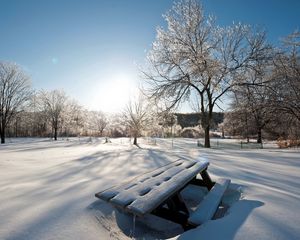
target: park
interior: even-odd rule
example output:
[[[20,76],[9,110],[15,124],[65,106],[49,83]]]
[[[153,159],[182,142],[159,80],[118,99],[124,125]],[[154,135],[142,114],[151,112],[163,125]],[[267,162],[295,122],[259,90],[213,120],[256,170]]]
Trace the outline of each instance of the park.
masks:
[[[24,2],[14,0],[3,3],[0,9],[0,27],[4,33],[0,41],[0,240],[71,239],[267,239],[294,240],[299,239],[300,176],[300,61],[299,3],[290,0],[280,3],[263,3],[257,0],[247,3],[231,0],[225,3],[204,0],[128,1],[34,1]]]

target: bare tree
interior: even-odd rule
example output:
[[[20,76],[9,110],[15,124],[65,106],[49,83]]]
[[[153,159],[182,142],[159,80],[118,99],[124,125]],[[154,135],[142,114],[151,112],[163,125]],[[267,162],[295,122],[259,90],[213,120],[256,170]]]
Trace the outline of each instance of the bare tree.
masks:
[[[272,92],[269,86],[273,68],[271,59],[263,59],[263,61],[256,61],[252,68],[244,72],[242,84],[238,86],[235,86],[233,90],[235,94],[235,110],[239,109],[239,111],[245,118],[244,122],[246,127],[246,131],[248,132],[249,126],[254,125],[257,135],[257,143],[262,143],[262,131],[272,120],[275,111],[270,100],[270,96]],[[272,53],[269,54],[272,56]]]
[[[149,109],[145,101],[142,97],[139,97],[136,101],[132,102],[132,101],[129,102],[126,107],[123,114],[123,118],[125,125],[129,128],[130,132],[134,139],[133,144],[138,146],[137,139],[140,135],[142,130],[146,127],[147,121],[148,119]]]
[[[0,127],[1,143],[5,143],[5,134],[6,128],[12,119],[17,113],[17,112],[21,110],[25,102],[29,99],[32,92],[29,78],[22,70],[18,65],[12,63],[4,62],[0,62]]]
[[[107,128],[108,136],[111,137],[123,137],[128,136],[127,131],[126,131],[128,127],[125,120],[125,125],[124,122],[124,115],[126,115],[126,107],[125,109],[122,113],[118,113],[112,114],[107,116],[109,124],[108,124]],[[125,119],[127,119],[126,116]]]
[[[66,94],[63,91],[59,90],[54,90],[49,92],[45,91],[40,91],[41,106],[43,110],[47,115],[51,123],[54,140],[57,140],[58,130],[62,122],[63,112],[65,108],[66,104],[67,98]]]
[[[91,117],[93,119],[91,119],[93,127],[98,132],[101,137],[103,136],[104,129],[107,127],[108,123],[108,121],[104,113],[100,111],[95,111],[97,112],[92,112]]]
[[[188,99],[193,95],[198,96],[201,113],[201,125],[205,132],[205,147],[210,147],[209,131],[211,125],[213,109],[227,92],[235,85],[238,84],[239,75],[242,75],[245,68],[251,68],[252,64],[258,59],[265,57],[265,51],[268,47],[265,42],[265,33],[260,31],[254,31],[248,26],[238,24],[225,28],[218,27],[215,22],[213,17],[206,17],[201,7],[196,0],[187,0],[176,3],[173,7],[165,16],[168,26],[167,30],[160,28],[157,29],[157,36],[151,50],[148,55],[150,69],[144,71],[147,82],[145,88],[149,96],[157,100],[165,99],[170,103],[169,107],[171,108]]]
[[[273,78],[270,87],[273,91],[271,96],[275,107],[280,110],[294,117],[300,122],[300,31],[295,31],[295,32],[287,36],[283,41],[282,51],[278,53],[274,59],[274,63]]]
[[[243,134],[249,142],[249,135],[256,132],[257,136],[257,143],[262,143],[262,131],[272,119],[273,115],[273,108],[269,105],[268,96],[269,96],[268,89],[264,87],[255,85],[247,85],[238,92],[236,92],[236,98],[235,105],[233,109],[235,113],[230,115],[237,117],[235,119],[231,119],[233,125],[234,123],[237,129],[239,125],[243,127]],[[240,120],[240,124],[236,123]]]
[[[163,131],[163,136],[171,137],[173,132],[173,128],[176,123],[176,117],[175,113],[172,112],[168,109],[158,109],[157,115],[157,119],[160,126],[161,124]],[[168,131],[165,131],[166,130]]]
[[[78,135],[80,126],[82,126],[83,117],[82,114],[83,108],[74,100],[67,100],[64,105],[65,105],[62,116],[63,123],[62,121],[62,127],[64,128],[64,132],[65,136],[70,136],[68,135],[76,136]]]

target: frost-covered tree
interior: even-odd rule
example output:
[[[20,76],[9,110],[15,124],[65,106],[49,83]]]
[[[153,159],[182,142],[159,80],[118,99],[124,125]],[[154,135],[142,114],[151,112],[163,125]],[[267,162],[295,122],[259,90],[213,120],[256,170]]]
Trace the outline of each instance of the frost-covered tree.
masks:
[[[131,137],[132,135],[134,139],[133,144],[138,146],[137,139],[141,134],[142,130],[146,128],[146,125],[151,123],[148,122],[149,110],[149,106],[141,96],[134,101],[130,101],[125,108],[124,112],[123,113],[123,119],[124,123],[128,128],[130,131]]]
[[[268,88],[257,86],[248,85],[240,91],[236,93],[236,99],[233,110],[235,114],[231,113],[232,118],[234,115],[236,119],[231,119],[231,124],[234,124],[234,128],[238,128],[238,126],[243,127],[243,134],[248,140],[250,135],[254,135],[255,132],[257,136],[257,143],[262,143],[262,131],[267,125],[271,121],[273,114],[273,108],[270,107],[268,97]]]
[[[100,111],[95,111],[91,113],[91,118],[93,129],[94,129],[98,132],[101,137],[103,136],[103,133],[108,124],[108,120],[104,113]]]
[[[16,114],[23,109],[24,103],[28,101],[30,97],[32,92],[29,78],[19,66],[15,64],[6,62],[0,62],[0,127],[1,143],[5,143],[5,132],[8,125]]]
[[[44,111],[50,121],[52,129],[54,140],[57,140],[58,132],[59,127],[61,126],[63,114],[64,110],[66,106],[67,97],[63,90],[55,90],[48,92],[44,90],[40,92],[40,96],[42,111]]]
[[[300,31],[296,31],[289,35],[284,39],[283,44],[280,51],[274,59],[274,63],[273,78],[271,83],[272,84],[268,86],[272,89],[272,94],[270,97],[272,98],[274,105],[277,109],[286,113],[292,116],[300,122]]]
[[[29,125],[26,127],[29,129],[31,137],[32,136],[37,136],[41,137],[43,136],[47,136],[47,128],[48,122],[47,117],[44,111],[40,111],[40,103],[39,94],[36,92],[31,96],[27,110],[30,114],[30,118]]]
[[[67,99],[62,115],[62,127],[64,131],[64,135],[69,136],[69,135],[76,136],[78,135],[81,127],[82,127],[83,123],[83,108],[75,100],[71,100]]]
[[[272,92],[269,86],[273,68],[271,60],[271,57],[267,59],[262,59],[262,61],[257,61],[255,65],[252,66],[252,68],[245,71],[243,76],[241,76],[243,84],[234,87],[235,99],[233,107],[234,111],[240,112],[244,119],[244,123],[246,127],[246,131],[248,136],[250,126],[254,126],[255,131],[257,135],[257,143],[262,143],[262,131],[272,120],[275,110],[270,99]],[[269,56],[272,56],[273,51],[270,51]]]
[[[173,132],[173,127],[175,126],[177,117],[176,116],[174,112],[170,111],[170,109],[158,109],[157,116],[158,123],[162,128],[163,132],[163,136],[171,137]]]
[[[206,17],[200,4],[195,0],[185,0],[174,4],[173,8],[164,16],[167,23],[167,29],[161,28],[157,28],[157,35],[152,47],[148,54],[149,68],[143,71],[147,80],[145,86],[146,91],[150,97],[159,101],[163,99],[169,103],[169,109],[184,101],[189,99],[191,95],[197,95],[201,112],[201,125],[205,132],[205,147],[210,147],[209,131],[211,126],[213,109],[227,92],[235,85],[238,84],[239,77],[246,68],[250,68],[256,60],[265,57],[264,51],[268,47],[265,42],[265,33],[260,31],[253,30],[248,26],[237,24],[223,28],[216,25],[213,17]]]
[[[108,125],[106,129],[107,133],[108,131],[108,136],[113,137],[122,137],[129,136],[128,133],[127,128],[129,127],[125,124],[124,123],[124,115],[126,111],[121,112],[123,113],[115,113],[107,116],[108,121]]]

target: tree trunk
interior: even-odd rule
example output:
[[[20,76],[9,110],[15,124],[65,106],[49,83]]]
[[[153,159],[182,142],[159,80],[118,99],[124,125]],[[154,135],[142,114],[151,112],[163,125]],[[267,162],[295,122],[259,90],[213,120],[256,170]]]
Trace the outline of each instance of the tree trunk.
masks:
[[[257,139],[257,143],[262,143],[262,130],[263,129],[259,128],[257,134],[258,134]]]
[[[4,144],[5,142],[5,125],[3,119],[0,124],[0,132],[1,140],[1,144]]]
[[[246,120],[245,118],[246,126],[246,135],[247,143],[249,143],[250,142],[249,135],[248,118],[248,115],[246,110]]]
[[[57,138],[57,129],[58,131],[57,127],[54,127],[54,139],[56,142]]]
[[[204,147],[206,148],[210,148],[210,139],[209,132],[210,126],[208,126],[210,125],[206,126],[204,130],[205,132],[205,142]]]
[[[4,132],[5,131],[1,132],[1,144],[4,144],[5,142],[5,136]]]
[[[16,119],[15,126],[15,137],[18,137],[18,119]]]
[[[137,137],[135,135],[134,138],[133,144],[136,145],[137,145]]]
[[[203,112],[202,111],[202,116],[203,114],[201,121],[201,125],[204,130],[205,135],[204,136],[205,140],[204,147],[206,148],[210,148],[210,137],[209,133],[210,127],[211,115],[204,115],[207,113]]]

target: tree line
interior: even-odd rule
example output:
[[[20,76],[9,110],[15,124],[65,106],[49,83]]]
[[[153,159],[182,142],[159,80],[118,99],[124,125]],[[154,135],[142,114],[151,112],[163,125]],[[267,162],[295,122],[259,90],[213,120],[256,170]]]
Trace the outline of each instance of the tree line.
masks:
[[[1,143],[5,143],[5,137],[50,137],[57,141],[58,136],[65,137],[83,136],[114,137],[133,137],[133,144],[138,145],[137,138],[142,135],[157,136],[163,136],[164,129],[159,122],[159,114],[147,100],[141,95],[134,100],[129,102],[120,113],[112,114],[107,114],[101,111],[89,111],[72,99],[62,90],[54,90],[50,91],[42,90],[37,91],[32,89],[29,76],[16,64],[2,61],[0,65],[0,127]]]

